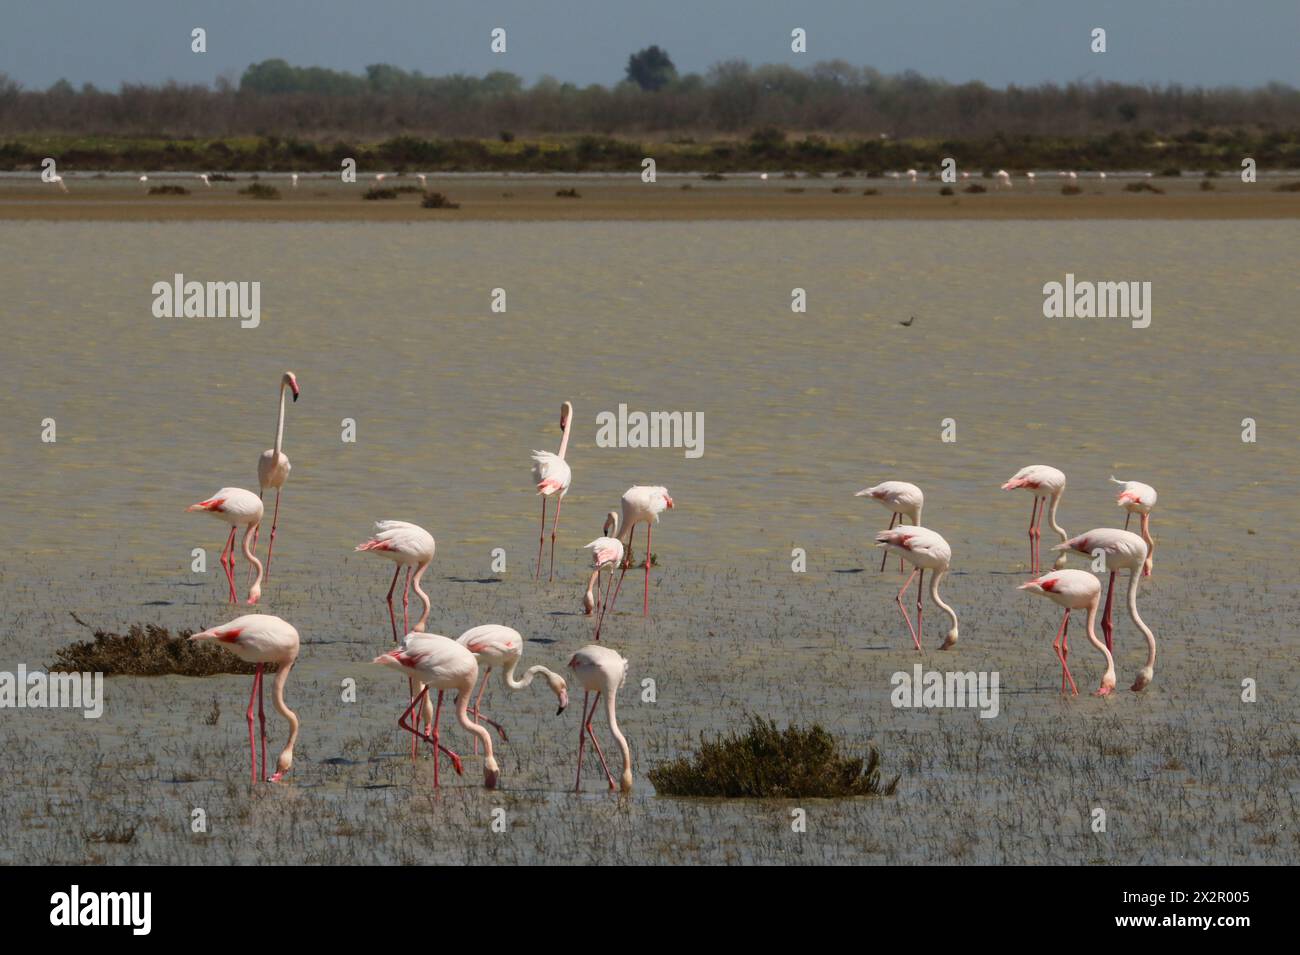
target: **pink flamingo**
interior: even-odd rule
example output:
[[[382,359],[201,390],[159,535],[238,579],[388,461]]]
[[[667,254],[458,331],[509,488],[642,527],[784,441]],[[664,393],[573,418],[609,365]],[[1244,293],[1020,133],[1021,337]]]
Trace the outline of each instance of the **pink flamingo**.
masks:
[[[402,600],[404,615],[404,631],[409,631],[409,594],[413,586],[423,605],[423,612],[415,627],[415,631],[424,631],[431,605],[428,595],[420,588],[420,581],[435,555],[436,543],[431,534],[417,525],[402,521],[384,520],[375,523],[375,532],[370,539],[354,547],[355,551],[372,553],[392,561],[396,564],[393,580],[386,596],[394,642],[398,640],[392,598],[401,569],[406,568],[407,574]]]
[[[264,510],[260,498],[245,489],[228,487],[221,489],[208,499],[187,507],[188,512],[202,511],[229,524],[231,528],[227,543],[223,546],[220,561],[228,579],[230,603],[238,603],[235,581],[235,537],[238,527],[246,527],[242,540],[243,553],[250,566],[256,569],[256,577],[249,589],[248,605],[256,604],[260,598],[263,567],[250,547],[250,539],[263,518]]]
[[[460,756],[441,744],[439,724],[444,691],[456,690],[455,706],[457,719],[466,731],[484,745],[484,784],[487,789],[495,789],[499,779],[499,767],[494,758],[491,737],[485,729],[470,720],[468,714],[469,699],[478,676],[478,665],[474,655],[468,648],[445,636],[411,631],[404,637],[403,646],[376,657],[372,662],[406,674],[410,680],[421,683],[421,690],[399,718],[397,725],[434,746],[434,788],[440,787],[439,767],[441,751],[449,757],[457,774],[464,774]],[[432,728],[432,735],[420,731],[418,715],[414,726],[407,721],[423,704],[426,711],[426,721]],[[438,691],[437,706],[431,716],[427,713],[430,687]]]
[[[1050,498],[1049,524],[1064,542],[1068,534],[1057,522],[1057,509],[1066,484],[1065,474],[1056,468],[1042,465],[1033,465],[1021,469],[1001,487],[1005,490],[1024,488],[1033,492],[1034,498],[1029,526],[1030,572],[1036,574],[1040,572],[1041,525],[1043,513]],[[1065,565],[1066,557],[1064,553],[1054,563],[1054,569],[1059,569]]]
[[[891,529],[905,516],[910,517],[912,525],[919,525],[924,504],[924,495],[919,487],[911,483],[900,481],[887,481],[875,486],[867,488],[855,493],[856,497],[871,497],[891,512],[891,520],[889,525]],[[888,554],[882,554],[881,571],[883,571]],[[903,563],[900,559],[900,572]]]
[[[643,615],[648,617],[648,590],[650,575],[652,525],[658,522],[659,516],[665,509],[672,509],[675,505],[666,488],[661,486],[632,486],[624,494],[621,500],[621,517],[617,536],[621,539],[626,535],[625,547],[626,555],[615,591],[607,606],[611,611],[621,587],[622,580],[633,559],[632,539],[637,524],[645,522],[647,529],[646,540],[645,581]]]
[[[955,611],[939,597],[939,584],[950,568],[951,548],[944,538],[935,531],[920,526],[900,527],[880,531],[876,538],[877,545],[899,556],[913,566],[913,570],[896,596],[896,600],[917,649],[922,649],[922,592],[925,569],[933,571],[930,589],[931,600],[950,617],[952,626],[939,649],[948,650],[958,641],[958,619]],[[917,612],[917,627],[913,628],[902,601],[902,596],[910,584],[912,577],[919,573],[916,608]]]
[[[1123,487],[1117,498],[1117,504],[1126,510],[1125,530],[1128,529],[1133,514],[1140,514],[1140,527],[1141,535],[1148,548],[1148,552],[1142,575],[1150,578],[1153,565],[1154,541],[1150,533],[1149,522],[1150,514],[1157,502],[1157,494],[1154,488],[1144,483],[1133,481],[1121,481],[1111,476],[1110,481]]]
[[[274,544],[276,538],[281,491],[289,476],[291,466],[288,458],[282,451],[286,404],[285,399],[286,388],[291,391],[295,403],[301,393],[294,372],[286,371],[281,378],[278,421],[274,447],[263,452],[259,457],[257,465],[259,485],[259,498],[263,496],[268,488],[275,488],[276,495],[272,527],[270,531],[266,569],[266,578],[268,582]],[[257,547],[257,531],[254,532],[253,549]]]
[[[583,609],[584,615],[589,616],[593,615],[597,602],[596,597],[599,590],[599,575],[603,565],[594,561],[595,566],[589,578],[583,598]],[[609,511],[602,527],[602,537],[596,540],[617,539],[616,534],[619,517],[617,512]],[[588,548],[593,547],[594,542],[584,546]],[[618,541],[621,556],[622,542]]]
[[[619,746],[623,757],[623,770],[621,776],[621,792],[629,793],[633,785],[630,750],[626,739],[618,727],[616,716],[616,693],[625,685],[628,665],[627,659],[607,647],[593,644],[579,649],[570,660],[569,666],[584,691],[575,792],[579,792],[583,754],[586,738],[590,738],[605,772],[611,792],[617,787],[592,728],[591,721],[602,694],[605,696],[607,717],[611,732]],[[588,711],[587,700],[593,691],[596,695]]]
[[[593,582],[599,590],[599,574],[603,568],[609,571],[604,598],[601,602],[601,613],[597,622],[594,639],[598,642],[603,624],[604,615],[611,596],[610,592],[613,584],[614,570],[623,565],[625,550],[622,542],[618,537],[619,515],[611,510],[607,516],[604,528],[605,535],[583,546],[592,550],[593,573],[588,583],[587,597],[590,598]]]
[[[556,715],[561,714],[568,705],[567,683],[561,676],[542,665],[535,665],[529,668],[522,679],[516,679],[514,673],[521,660],[524,640],[518,631],[502,625],[491,624],[474,627],[461,634],[456,641],[473,652],[480,666],[485,665],[477,697],[474,702],[472,712],[474,722],[485,722],[495,728],[503,741],[508,741],[505,731],[499,723],[481,716],[480,707],[494,666],[500,669],[503,683],[509,691],[521,690],[530,686],[536,676],[542,675],[559,703]]]
[[[1090,557],[1099,551],[1104,556],[1106,569],[1110,576],[1102,622],[1106,648],[1113,651],[1113,632],[1112,609],[1115,574],[1122,569],[1130,569],[1130,581],[1127,596],[1129,616],[1147,640],[1149,653],[1146,664],[1140,671],[1131,689],[1136,692],[1143,689],[1152,681],[1156,654],[1156,641],[1153,633],[1138,614],[1136,599],[1141,571],[1147,558],[1147,546],[1141,537],[1128,531],[1111,528],[1097,528],[1057,545],[1054,550],[1071,550]]]
[[[299,718],[285,703],[284,688],[299,653],[299,634],[293,626],[276,616],[261,614],[247,614],[225,624],[191,635],[189,641],[214,641],[245,662],[257,664],[246,717],[248,724],[253,785],[261,778],[271,782],[280,782],[292,766],[293,752],[299,732]],[[267,779],[266,774],[266,732],[262,690],[264,669],[269,662],[277,666],[273,690],[273,705],[289,724],[289,738],[277,761],[276,773]],[[254,700],[256,700],[261,740],[261,773],[259,778],[254,732]]]
[[[533,469],[532,474],[538,493],[543,499],[539,547],[535,579],[540,577],[540,568],[545,535],[545,524],[548,497],[558,493],[557,504],[551,532],[551,552],[549,581],[553,580],[554,560],[556,533],[563,499],[569,488],[571,480],[571,469],[565,460],[573,408],[569,400],[562,403],[560,423],[562,438],[558,454],[545,451],[532,450]]]
[[[1096,636],[1094,627],[1099,604],[1100,582],[1093,574],[1080,570],[1066,569],[1053,572],[1020,585],[1019,589],[1046,596],[1065,610],[1064,617],[1052,646],[1062,665],[1062,679],[1061,692],[1065,691],[1067,679],[1073,693],[1077,696],[1077,689],[1068,669],[1068,625],[1071,610],[1087,609],[1086,631],[1088,640],[1105,656],[1107,667],[1095,696],[1107,696],[1114,690],[1116,678],[1111,651]]]

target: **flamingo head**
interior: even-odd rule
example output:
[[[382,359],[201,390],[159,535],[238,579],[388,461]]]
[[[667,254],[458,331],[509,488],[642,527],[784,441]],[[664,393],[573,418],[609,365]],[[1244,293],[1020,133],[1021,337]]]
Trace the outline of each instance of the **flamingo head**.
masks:
[[[558,706],[556,715],[562,714],[569,704],[569,700],[566,681],[557,674],[552,674],[547,675],[547,681],[552,691],[557,696]]]
[[[485,761],[484,772],[484,787],[491,790],[496,788],[499,780],[499,767],[494,757],[489,755]]]
[[[1147,666],[1140,670],[1134,683],[1131,687],[1131,690],[1136,692],[1145,689],[1150,683],[1153,678],[1153,667]]]
[[[562,405],[560,421],[560,428],[563,433],[568,427],[572,416],[573,410],[572,404],[568,401],[564,401]]]
[[[1034,593],[1044,593],[1047,588],[1044,585],[1042,578],[1037,578],[1026,582],[1018,586],[1018,590],[1027,591]]]
[[[401,656],[402,652],[401,648],[397,648],[374,658],[371,663],[375,665],[385,666],[397,670],[402,670],[403,666]]]
[[[288,387],[291,389],[293,400],[297,402],[300,392],[300,388],[297,381],[296,376],[292,371],[285,371],[282,377],[282,387]]]
[[[256,580],[253,584],[249,591],[249,595],[247,601],[248,605],[256,605],[260,599],[261,593],[261,585],[260,580]]]
[[[631,792],[633,788],[632,772],[629,764],[624,767],[621,778],[621,791],[626,794]]]
[[[1110,695],[1114,691],[1116,683],[1116,678],[1113,669],[1110,669],[1103,675],[1100,687],[1093,695],[1101,697]]]
[[[949,631],[944,641],[939,648],[941,650],[947,650],[952,648],[956,643],[958,639],[958,628],[955,624]]]
[[[666,507],[669,509],[673,509],[675,506],[674,502],[671,496],[665,490],[663,495]]]

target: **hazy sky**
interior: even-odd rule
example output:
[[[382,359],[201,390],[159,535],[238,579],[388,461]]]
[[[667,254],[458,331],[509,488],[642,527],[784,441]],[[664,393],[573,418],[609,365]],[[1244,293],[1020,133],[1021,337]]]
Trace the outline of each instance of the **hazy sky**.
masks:
[[[279,56],[296,65],[318,65],[358,72],[367,64],[385,62],[431,74],[509,70],[531,82],[543,74],[581,84],[619,80],[629,53],[653,42],[667,49],[681,72],[700,71],[725,58],[800,65],[835,57],[891,73],[909,69],[954,81],[977,79],[995,86],[1099,78],[1138,82],[1252,86],[1274,80],[1300,87],[1300,2],[1289,0],[797,0],[254,0],[0,0],[0,69],[27,87],[44,88],[61,77],[113,89],[126,82],[209,82],[222,73],[236,77],[252,62]],[[489,31],[498,25],[508,31],[508,53],[489,52]],[[810,50],[803,56],[790,52],[790,29],[806,28]],[[1107,28],[1108,53],[1089,53],[1090,29]],[[190,29],[207,28],[208,53],[190,53]]]

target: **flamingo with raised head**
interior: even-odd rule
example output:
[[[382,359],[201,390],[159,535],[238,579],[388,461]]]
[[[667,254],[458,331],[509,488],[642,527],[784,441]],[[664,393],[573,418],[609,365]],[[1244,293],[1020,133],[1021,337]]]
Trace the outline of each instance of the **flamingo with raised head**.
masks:
[[[626,535],[625,546],[626,554],[614,593],[608,602],[608,609],[612,610],[621,586],[622,579],[633,560],[632,538],[637,524],[645,523],[647,528],[646,539],[645,578],[643,608],[643,616],[648,617],[648,591],[650,575],[652,525],[658,522],[660,512],[676,507],[665,486],[632,486],[622,495],[618,535],[621,541]]]
[[[1062,666],[1062,679],[1061,692],[1065,691],[1067,680],[1073,693],[1077,696],[1077,689],[1068,669],[1068,627],[1071,610],[1087,609],[1086,631],[1087,639],[1104,655],[1107,666],[1095,696],[1107,696],[1114,690],[1116,678],[1112,653],[1096,636],[1094,627],[1099,604],[1100,583],[1094,575],[1083,570],[1065,569],[1052,572],[1020,585],[1019,589],[1042,595],[1064,608],[1064,617],[1052,646]]]
[[[920,525],[925,496],[919,487],[911,483],[900,481],[886,481],[875,486],[866,488],[854,494],[858,497],[871,497],[891,512],[890,530],[906,516],[910,517],[912,525]],[[882,554],[880,571],[884,570],[887,554]],[[900,572],[903,563],[900,559]]]
[[[580,791],[581,771],[585,740],[590,738],[602,765],[611,791],[618,789],[590,723],[603,693],[606,700],[606,711],[610,730],[620,748],[623,759],[623,768],[621,776],[621,792],[631,792],[633,784],[630,749],[625,737],[618,727],[616,716],[616,694],[626,683],[628,660],[607,647],[591,644],[580,649],[571,658],[569,666],[584,691],[575,793]],[[594,691],[595,697],[588,711],[587,699]]]
[[[468,715],[469,699],[478,675],[478,663],[473,653],[465,646],[444,636],[419,632],[406,633],[402,646],[376,657],[372,662],[406,674],[408,679],[423,685],[397,722],[400,727],[432,745],[434,749],[434,788],[440,787],[440,751],[449,757],[457,774],[464,774],[461,757],[441,743],[439,726],[444,691],[456,690],[455,705],[457,720],[470,736],[479,740],[484,748],[484,786],[493,790],[499,781],[499,767],[494,757],[490,734],[482,727],[471,721]],[[425,717],[432,728],[432,736],[418,728],[421,705],[427,707],[430,688],[438,690],[437,706],[431,717]],[[413,714],[417,714],[415,726],[407,721]]]
[[[553,580],[555,543],[562,502],[571,484],[571,470],[565,458],[571,431],[570,427],[573,411],[573,405],[567,399],[562,405],[560,424],[562,439],[558,453],[532,450],[532,477],[538,493],[543,499],[539,546],[535,579],[539,578],[544,543],[547,502],[549,497],[558,494],[551,535],[550,575],[547,582]]]
[[[1102,623],[1106,648],[1113,651],[1113,633],[1112,610],[1115,575],[1121,569],[1130,569],[1130,579],[1127,596],[1127,604],[1130,617],[1146,639],[1148,646],[1148,659],[1131,688],[1135,692],[1143,689],[1152,681],[1156,656],[1156,640],[1152,632],[1139,615],[1136,600],[1141,572],[1147,558],[1147,546],[1141,537],[1131,532],[1114,528],[1096,528],[1057,545],[1054,550],[1071,550],[1092,558],[1099,552],[1104,556],[1105,568],[1110,575]]]
[[[522,690],[530,686],[537,675],[542,676],[558,700],[557,716],[563,712],[569,702],[566,682],[560,675],[541,665],[533,665],[526,670],[522,680],[513,676],[522,656],[524,640],[518,631],[502,625],[490,624],[471,628],[457,638],[457,642],[469,649],[475,656],[483,670],[478,694],[473,703],[472,714],[474,722],[485,722],[495,728],[503,741],[508,741],[505,731],[499,723],[481,715],[481,703],[488,686],[493,667],[500,668],[502,681],[508,691]]]
[[[1134,481],[1120,481],[1112,475],[1110,481],[1123,487],[1117,497],[1117,504],[1126,510],[1125,530],[1128,530],[1132,515],[1136,514],[1140,516],[1140,533],[1148,549],[1142,576],[1151,577],[1153,564],[1154,544],[1149,525],[1150,515],[1157,502],[1157,494],[1154,488],[1147,484]]]
[[[240,488],[226,487],[221,489],[211,497],[188,507],[189,512],[205,512],[231,526],[229,537],[221,553],[220,562],[226,574],[229,586],[229,603],[238,603],[235,581],[235,536],[239,527],[245,527],[242,543],[243,554],[248,562],[256,571],[256,578],[249,587],[248,605],[256,604],[260,598],[263,568],[250,546],[251,538],[262,520],[264,511],[261,499],[250,491]]]
[[[958,618],[953,608],[944,602],[939,595],[939,583],[950,570],[951,548],[944,538],[935,531],[919,526],[899,527],[878,532],[876,539],[877,545],[899,556],[913,566],[913,570],[896,596],[896,603],[906,623],[917,650],[922,650],[922,595],[925,570],[932,570],[930,593],[932,601],[950,617],[952,625],[939,649],[948,650],[958,641]],[[902,601],[902,595],[919,572],[916,607],[917,621],[914,629]]]
[[[189,636],[190,641],[212,641],[233,653],[244,662],[257,664],[246,717],[248,724],[253,785],[261,778],[271,782],[280,782],[292,766],[294,748],[299,734],[298,716],[285,704],[284,687],[299,654],[299,634],[295,628],[279,617],[262,614],[247,614],[223,624]],[[276,772],[268,778],[266,774],[266,728],[262,692],[264,669],[267,664],[275,664],[277,668],[273,689],[273,705],[289,724],[289,737],[277,761]],[[254,699],[260,724],[261,750],[261,773],[259,778],[257,754],[254,738]]]
[[[621,567],[624,561],[625,548],[618,536],[620,518],[616,512],[611,511],[607,515],[603,529],[604,535],[583,546],[592,551],[593,572],[588,584],[588,590],[583,604],[590,600],[593,582],[599,591],[599,575],[602,569],[608,569],[609,573],[601,606],[601,613],[598,619],[594,639],[599,642],[606,608],[610,599],[615,569]]]
[[[294,403],[298,400],[300,390],[295,374],[291,371],[285,371],[282,376],[279,392],[279,412],[274,447],[263,452],[259,457],[257,464],[260,499],[270,487],[276,492],[272,526],[269,534],[268,554],[265,573],[268,581],[277,529],[281,492],[291,470],[290,461],[282,451],[286,404],[286,391],[291,391]],[[258,532],[254,532],[253,549],[256,550]]]
[[[1036,574],[1040,572],[1041,526],[1043,513],[1050,499],[1049,524],[1063,542],[1068,538],[1067,532],[1057,523],[1057,509],[1066,484],[1066,477],[1063,472],[1053,467],[1042,465],[1033,465],[1020,469],[1001,488],[1005,490],[1018,489],[1029,489],[1034,495],[1029,526],[1030,572]],[[1054,569],[1062,569],[1067,559],[1063,552],[1054,564]]]
[[[409,522],[386,520],[375,523],[375,532],[370,539],[354,547],[355,551],[372,553],[394,562],[396,566],[393,579],[386,597],[394,641],[397,642],[397,631],[392,600],[398,577],[404,567],[407,571],[402,600],[404,615],[404,631],[410,631],[409,618],[409,594],[413,586],[423,605],[423,612],[415,626],[414,631],[424,631],[431,607],[429,596],[420,588],[420,581],[435,555],[436,545],[433,536],[423,528]]]

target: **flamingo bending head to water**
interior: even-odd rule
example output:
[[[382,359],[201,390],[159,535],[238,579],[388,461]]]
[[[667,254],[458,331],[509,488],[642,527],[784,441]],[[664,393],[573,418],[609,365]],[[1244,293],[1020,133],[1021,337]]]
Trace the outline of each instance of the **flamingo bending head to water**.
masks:
[[[1123,487],[1117,497],[1117,504],[1126,510],[1125,531],[1129,528],[1132,515],[1136,514],[1140,515],[1140,534],[1149,549],[1143,570],[1143,576],[1151,576],[1153,564],[1154,544],[1149,525],[1150,515],[1157,502],[1157,494],[1154,488],[1144,483],[1133,481],[1122,481],[1111,476],[1110,481]]]
[[[912,525],[920,525],[925,496],[919,487],[911,483],[900,481],[886,481],[875,486],[866,488],[854,494],[858,497],[871,497],[891,512],[890,530],[894,527],[896,522],[901,524],[903,516],[910,517]],[[881,571],[883,572],[887,556],[882,554]],[[903,563],[900,559],[900,572]]]
[[[643,607],[643,616],[648,617],[648,588],[650,576],[652,527],[664,510],[675,508],[675,503],[664,486],[632,486],[624,494],[621,500],[621,515],[617,536],[624,541],[626,554],[618,583],[608,605],[611,611],[617,596],[624,576],[633,559],[632,540],[637,523],[645,523],[647,528],[646,539],[645,575]]]
[[[542,554],[544,544],[547,501],[550,496],[557,495],[557,503],[551,533],[551,550],[549,583],[553,578],[556,533],[563,499],[571,484],[571,470],[565,458],[570,435],[573,410],[572,404],[567,400],[562,403],[560,422],[562,438],[558,453],[536,450],[532,451],[532,476],[537,492],[543,499],[539,546],[535,578],[539,578]]]
[[[261,563],[251,549],[250,542],[263,517],[264,511],[261,499],[250,491],[241,488],[223,487],[211,497],[188,507],[187,512],[205,512],[230,525],[231,529],[226,545],[222,549],[220,562],[227,577],[229,588],[229,602],[238,603],[235,581],[235,535],[239,527],[245,527],[242,543],[243,554],[248,562],[256,571],[256,578],[249,587],[248,604],[256,604],[260,598],[263,569]]]
[[[583,546],[592,551],[593,570],[584,599],[584,607],[589,601],[594,609],[593,584],[599,592],[599,575],[602,569],[609,569],[604,598],[601,602],[601,611],[596,627],[594,639],[599,641],[606,608],[609,603],[613,584],[614,572],[624,564],[625,547],[618,536],[620,521],[619,514],[611,510],[607,515],[603,530],[604,535]]]
[[[1086,630],[1087,638],[1104,656],[1107,664],[1100,686],[1094,695],[1101,696],[1109,695],[1115,688],[1116,678],[1111,651],[1097,638],[1094,629],[1099,603],[1100,583],[1094,575],[1083,570],[1065,569],[1049,573],[1020,585],[1019,589],[1047,597],[1065,610],[1064,617],[1053,644],[1053,648],[1062,666],[1062,679],[1061,692],[1065,691],[1067,680],[1073,693],[1077,696],[1077,689],[1068,669],[1068,625],[1071,610],[1087,609]]]
[[[575,793],[580,791],[582,760],[586,738],[590,738],[602,765],[611,791],[620,788],[623,793],[631,792],[633,785],[630,749],[625,737],[618,727],[616,716],[616,694],[626,683],[628,661],[618,653],[604,646],[592,644],[579,649],[571,658],[569,666],[584,691]],[[606,710],[610,731],[619,746],[623,759],[623,767],[619,787],[615,782],[592,728],[591,722],[602,693],[606,699]],[[596,697],[587,709],[587,698],[594,692]]]
[[[877,545],[899,556],[914,568],[896,596],[896,602],[906,622],[917,650],[922,649],[922,590],[925,570],[932,570],[930,593],[932,601],[949,616],[952,625],[939,649],[948,650],[958,641],[958,619],[954,610],[939,597],[939,584],[950,568],[951,548],[944,538],[935,531],[919,526],[900,526],[879,532],[876,537]],[[902,596],[910,584],[912,577],[919,573],[916,608],[917,614],[916,628],[913,628],[902,601]]]
[[[500,669],[503,683],[509,691],[521,690],[530,686],[536,676],[541,675],[558,701],[557,716],[567,708],[569,701],[566,682],[562,676],[541,665],[530,666],[521,680],[513,676],[522,656],[524,639],[518,631],[502,625],[490,624],[471,628],[458,637],[456,641],[472,652],[483,670],[478,694],[473,704],[472,715],[474,722],[485,722],[494,727],[503,741],[509,741],[501,724],[481,715],[480,706],[494,666]]]
[[[233,653],[244,662],[257,664],[246,717],[248,722],[253,784],[262,779],[279,783],[292,766],[293,753],[299,731],[299,721],[295,713],[286,706],[284,695],[285,684],[299,653],[299,634],[293,626],[275,615],[249,614],[237,618],[225,624],[191,635],[189,641],[212,641]],[[287,742],[278,759],[275,773],[268,778],[266,774],[266,732],[262,691],[264,668],[269,662],[277,666],[273,691],[273,705],[288,722],[290,730]],[[260,725],[261,749],[261,772],[259,777],[254,733],[254,700]]]
[[[415,626],[415,631],[424,631],[431,607],[429,597],[420,587],[420,581],[435,555],[436,544],[432,534],[417,525],[402,521],[384,520],[375,523],[375,532],[370,539],[354,547],[355,551],[371,553],[392,561],[396,564],[394,576],[386,597],[395,642],[397,637],[392,597],[400,571],[406,567],[407,575],[402,600],[404,615],[404,630],[409,631],[409,596],[412,585],[423,604],[423,612]]]
[[[1049,524],[1063,542],[1068,538],[1067,532],[1057,523],[1057,509],[1066,484],[1065,474],[1056,468],[1043,465],[1033,465],[1020,469],[1001,488],[1005,490],[1024,489],[1031,491],[1034,496],[1029,527],[1030,572],[1036,574],[1040,572],[1041,566],[1040,556],[1041,526],[1043,513],[1050,499]],[[1062,569],[1067,559],[1063,552],[1054,564],[1054,569]]]

